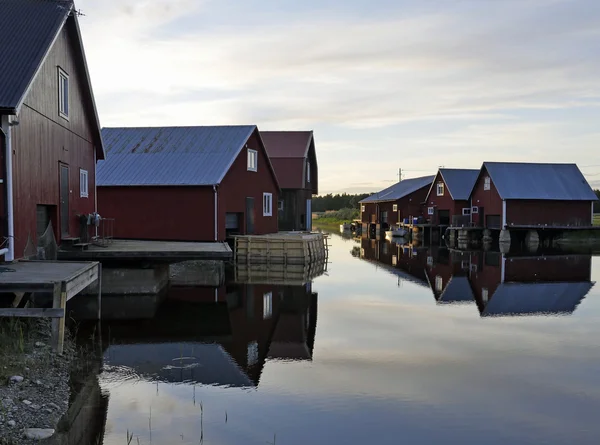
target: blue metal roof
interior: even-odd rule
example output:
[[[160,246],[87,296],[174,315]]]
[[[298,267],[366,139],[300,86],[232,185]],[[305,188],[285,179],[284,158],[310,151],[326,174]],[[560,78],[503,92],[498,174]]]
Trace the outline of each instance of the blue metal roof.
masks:
[[[453,169],[441,168],[439,171],[443,179],[450,194],[454,200],[467,200],[469,199],[479,174],[480,170],[468,169]]]
[[[595,284],[591,282],[577,282],[545,283],[504,283],[499,286],[483,311],[481,316],[505,316],[528,315],[561,314],[568,314],[572,313]]]
[[[97,186],[215,185],[219,184],[257,127],[251,126],[220,126],[137,128],[103,128],[102,133],[107,152],[107,160],[98,162],[97,173]]]
[[[475,301],[472,289],[469,280],[466,276],[453,276],[447,284],[438,301],[440,303],[450,304],[463,303],[474,303]]]
[[[598,199],[576,164],[511,163],[485,162],[483,165],[489,173],[490,177],[502,199],[565,200],[596,200]]]
[[[435,176],[428,176],[424,177],[421,177],[404,180],[395,184],[360,201],[360,203],[379,202],[395,201],[408,195],[422,188],[431,186]]]
[[[52,43],[68,17],[73,5],[72,1],[45,0],[0,0],[0,58],[2,65],[0,72],[0,109],[14,110],[18,107]]]

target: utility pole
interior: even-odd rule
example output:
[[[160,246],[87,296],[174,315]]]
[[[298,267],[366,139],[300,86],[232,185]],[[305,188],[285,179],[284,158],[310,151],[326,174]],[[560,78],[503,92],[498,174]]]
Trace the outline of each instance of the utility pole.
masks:
[[[399,182],[403,181],[402,180],[402,170],[403,169],[399,168],[398,176],[399,178]]]

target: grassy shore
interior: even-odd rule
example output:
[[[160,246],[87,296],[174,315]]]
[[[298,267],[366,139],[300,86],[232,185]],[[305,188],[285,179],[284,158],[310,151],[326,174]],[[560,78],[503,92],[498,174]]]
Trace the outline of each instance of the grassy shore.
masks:
[[[329,211],[321,213],[317,213],[313,214],[313,225],[318,227],[335,228],[339,230],[339,227],[341,224],[350,222],[355,219],[359,217],[358,210],[354,209],[342,209],[338,211]]]
[[[596,214],[594,215],[593,224],[596,226],[600,226],[600,214]]]

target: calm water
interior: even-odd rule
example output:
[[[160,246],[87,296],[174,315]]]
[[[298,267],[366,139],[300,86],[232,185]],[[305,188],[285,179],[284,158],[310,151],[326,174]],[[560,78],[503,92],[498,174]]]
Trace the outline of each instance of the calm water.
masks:
[[[316,444],[449,444],[597,444],[600,437],[600,291],[593,281],[600,279],[600,258],[585,255],[505,258],[494,253],[454,255],[444,250],[408,249],[388,243],[348,240],[335,235],[331,237],[330,260],[326,274],[303,286],[287,287],[266,284],[232,285],[217,289],[175,289],[157,309],[153,319],[102,328],[110,331],[110,344],[105,346],[100,384],[108,400],[103,440],[104,445],[124,445],[128,430],[143,444],[267,444],[295,445]]]

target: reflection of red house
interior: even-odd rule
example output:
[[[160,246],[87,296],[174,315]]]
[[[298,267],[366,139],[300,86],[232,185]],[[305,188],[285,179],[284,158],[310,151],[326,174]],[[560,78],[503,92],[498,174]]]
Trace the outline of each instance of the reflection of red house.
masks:
[[[588,226],[592,224],[593,204],[597,197],[575,164],[498,163],[486,162],[482,167],[472,192],[471,197],[474,213],[473,222],[483,227],[493,229],[524,226],[545,227],[549,226],[566,227]]]
[[[428,253],[427,264],[427,279],[436,300],[439,301],[454,277],[468,276],[469,267],[468,254],[456,251],[450,251],[444,248],[434,248]],[[446,302],[451,302],[453,301],[448,294]]]
[[[441,168],[438,172],[425,199],[425,208],[424,212],[428,221],[434,225],[447,226],[451,225],[455,226],[468,225],[470,224],[471,207],[469,198],[479,172],[479,170],[464,169],[451,169]]]

